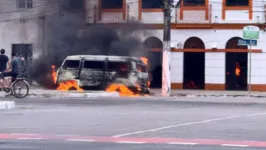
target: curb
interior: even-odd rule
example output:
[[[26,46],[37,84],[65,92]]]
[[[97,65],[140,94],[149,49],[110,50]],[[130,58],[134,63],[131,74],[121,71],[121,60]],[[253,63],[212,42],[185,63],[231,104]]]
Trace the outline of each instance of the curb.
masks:
[[[13,101],[0,101],[0,110],[8,110],[16,108],[15,107],[15,102]]]
[[[266,98],[266,95],[235,95],[219,94],[172,94],[171,97],[223,97],[238,98],[242,98],[240,97],[245,98]]]
[[[261,95],[255,94],[247,95],[249,94],[196,94],[182,93],[179,93],[175,94],[171,94],[170,97],[223,97],[238,98],[266,98],[266,95],[265,94]],[[159,96],[164,97],[160,94],[156,93],[151,93],[150,96],[156,96],[161,97]]]
[[[103,93],[58,93],[50,94],[46,93],[38,94],[33,94],[33,93],[28,95],[27,97],[34,98],[83,98],[100,97],[120,97],[120,96],[118,92],[114,92],[110,93],[105,92]]]

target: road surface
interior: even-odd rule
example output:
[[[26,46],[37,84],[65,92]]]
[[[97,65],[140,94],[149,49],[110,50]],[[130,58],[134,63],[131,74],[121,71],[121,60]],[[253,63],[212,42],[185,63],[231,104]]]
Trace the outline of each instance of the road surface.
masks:
[[[229,103],[204,102],[200,102],[200,98],[180,98],[148,97],[140,97],[136,98],[104,98],[82,99],[30,99],[16,100],[17,108],[13,110],[4,111],[0,111],[0,150],[41,150],[45,149],[58,150],[86,149],[105,150],[122,150],[126,149],[133,150],[153,149],[186,150],[249,150],[266,149],[266,104],[252,103],[234,103],[234,98],[209,98],[214,100],[212,101],[225,99]],[[198,101],[189,101],[193,99]],[[176,99],[180,101],[172,101]]]

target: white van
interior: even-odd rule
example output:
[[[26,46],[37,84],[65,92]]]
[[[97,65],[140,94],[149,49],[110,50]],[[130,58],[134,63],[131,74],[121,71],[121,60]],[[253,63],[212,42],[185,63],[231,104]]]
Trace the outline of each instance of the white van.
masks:
[[[109,85],[113,83],[117,83],[126,85],[130,89],[134,92],[145,93],[149,93],[149,79],[147,66],[140,58],[119,56],[92,55],[75,55],[71,56],[68,56],[63,62],[61,66],[57,71],[57,80],[56,78],[57,83],[60,83],[71,80],[76,80],[80,87],[87,89],[96,89],[103,90]]]

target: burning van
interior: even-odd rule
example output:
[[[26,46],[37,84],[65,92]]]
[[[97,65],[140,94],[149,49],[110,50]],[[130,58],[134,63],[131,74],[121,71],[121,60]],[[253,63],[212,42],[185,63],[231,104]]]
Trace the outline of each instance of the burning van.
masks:
[[[149,78],[148,74],[147,63],[144,58],[127,57],[117,56],[92,55],[91,55],[75,55],[71,56],[68,56],[63,62],[61,66],[57,71],[56,80],[55,79],[56,84],[61,84],[66,83],[70,81],[76,81],[79,87],[89,89],[99,89],[104,90],[113,84],[122,85],[129,89],[135,93],[149,93]]]

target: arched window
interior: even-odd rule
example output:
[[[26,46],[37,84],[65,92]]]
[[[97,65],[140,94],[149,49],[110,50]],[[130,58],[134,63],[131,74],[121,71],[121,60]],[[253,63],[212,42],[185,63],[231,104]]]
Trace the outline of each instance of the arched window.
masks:
[[[149,48],[163,48],[163,42],[158,38],[153,36],[148,38],[143,42],[144,47]]]
[[[239,37],[234,37],[230,39],[229,39],[226,44],[226,49],[248,49],[248,47],[244,45],[238,45],[238,40],[243,39]]]
[[[205,49],[205,46],[203,42],[200,38],[196,37],[189,37],[191,38],[187,39],[184,45],[184,49],[191,49],[189,48],[196,49]]]

